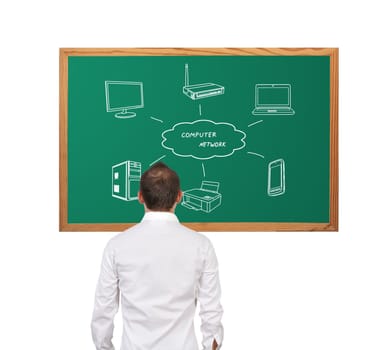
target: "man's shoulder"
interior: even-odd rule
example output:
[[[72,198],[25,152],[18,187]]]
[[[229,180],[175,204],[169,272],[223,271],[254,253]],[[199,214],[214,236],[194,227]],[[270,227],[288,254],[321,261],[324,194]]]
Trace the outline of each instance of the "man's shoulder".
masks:
[[[118,233],[113,237],[110,239],[108,243],[115,244],[120,243],[124,240],[132,236],[140,230],[141,223],[138,223],[134,225],[123,231]]]
[[[208,249],[208,247],[212,245],[211,241],[210,240],[207,236],[202,233],[189,228],[184,225],[180,223],[181,229],[182,229],[183,237],[186,237],[192,240],[194,240],[195,244],[202,247],[204,251],[204,249]]]
[[[209,240],[207,236],[200,232],[189,228],[186,226],[180,223],[181,226],[184,231],[184,232],[188,233],[193,237],[196,239],[201,241],[202,242],[209,242]]]
[[[144,226],[143,222],[141,222],[116,235],[109,240],[108,245],[114,248],[124,246],[131,241],[135,240],[137,241],[140,239],[144,241],[145,239],[148,240],[154,236],[150,234],[144,235],[148,232]],[[200,246],[207,247],[211,244],[209,238],[205,235],[199,232],[189,228],[178,221],[177,223],[173,223],[173,231],[168,233],[178,236],[187,241],[193,241],[193,244]],[[156,234],[160,235],[161,231]]]

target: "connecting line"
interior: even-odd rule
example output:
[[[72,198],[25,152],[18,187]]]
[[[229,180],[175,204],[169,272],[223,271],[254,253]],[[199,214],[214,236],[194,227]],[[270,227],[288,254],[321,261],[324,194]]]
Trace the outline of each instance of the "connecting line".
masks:
[[[201,104],[199,104],[199,115],[201,116],[202,115],[201,108]]]
[[[257,121],[248,125],[248,127],[250,127],[262,122],[264,121],[262,120],[258,120],[260,121]]]
[[[202,165],[203,177],[205,177],[205,170],[204,163],[202,163]]]
[[[162,156],[156,160],[149,164],[149,166],[150,166],[159,161],[165,157],[167,156],[165,155]]]
[[[150,118],[161,123],[163,123],[163,121],[157,118],[151,117]]]
[[[264,159],[264,156],[260,154],[253,152],[246,152],[249,154],[254,155],[260,157]]]

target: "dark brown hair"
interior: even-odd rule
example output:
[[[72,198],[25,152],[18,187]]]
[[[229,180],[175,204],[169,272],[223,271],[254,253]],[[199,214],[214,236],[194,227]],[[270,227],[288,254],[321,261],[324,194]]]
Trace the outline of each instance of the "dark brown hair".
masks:
[[[174,205],[180,189],[180,181],[176,172],[171,169],[162,162],[157,162],[142,174],[140,184],[140,191],[148,209],[158,211],[160,210],[165,211],[169,211]]]

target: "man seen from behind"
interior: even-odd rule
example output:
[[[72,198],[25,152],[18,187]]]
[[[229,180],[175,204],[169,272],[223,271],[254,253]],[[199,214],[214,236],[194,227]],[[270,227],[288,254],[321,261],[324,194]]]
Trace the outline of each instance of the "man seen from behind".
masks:
[[[179,178],[176,173],[160,161],[155,164],[142,175],[140,184],[139,201],[144,205],[145,213],[141,222],[110,240],[104,250],[100,274],[96,290],[94,310],[91,325],[93,340],[97,350],[114,350],[112,342],[114,324],[114,317],[118,310],[120,295],[123,321],[123,329],[121,350],[199,350],[194,329],[194,318],[197,302],[200,307],[202,342],[202,350],[220,349],[223,338],[223,329],[221,321],[223,311],[220,302],[221,291],[218,270],[218,263],[213,246],[207,237],[180,224],[174,212],[182,197]]]

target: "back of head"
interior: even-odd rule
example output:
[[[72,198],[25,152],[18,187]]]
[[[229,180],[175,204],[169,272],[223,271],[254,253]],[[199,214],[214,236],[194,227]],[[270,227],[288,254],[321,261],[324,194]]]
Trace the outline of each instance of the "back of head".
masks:
[[[140,190],[146,205],[149,210],[158,211],[169,211],[174,205],[180,190],[180,183],[178,175],[171,169],[161,162],[157,162],[152,166],[142,175],[140,183]]]

